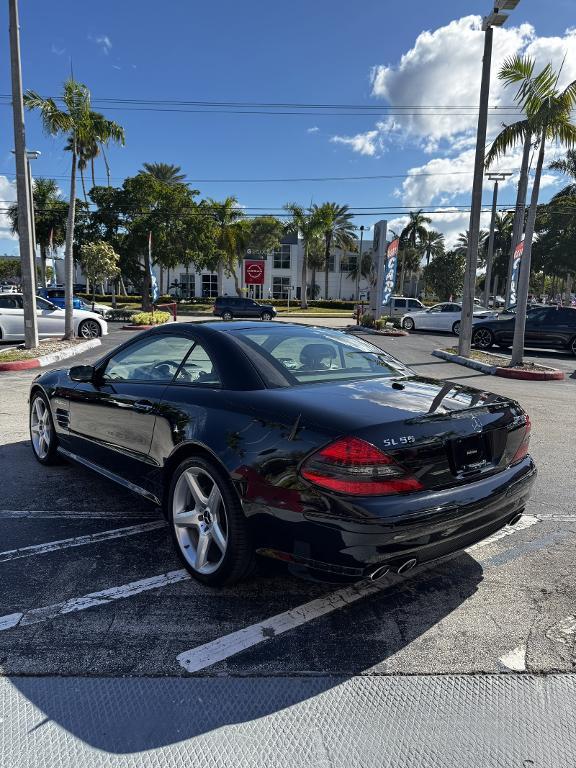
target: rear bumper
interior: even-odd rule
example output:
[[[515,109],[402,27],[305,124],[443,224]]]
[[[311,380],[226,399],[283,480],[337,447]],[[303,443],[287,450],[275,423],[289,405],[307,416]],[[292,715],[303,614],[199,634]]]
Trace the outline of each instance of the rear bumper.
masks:
[[[323,576],[325,580],[352,581],[367,577],[377,566],[388,566],[393,570],[412,558],[420,564],[441,558],[468,547],[494,533],[523,511],[536,476],[536,469],[531,457],[495,476],[462,486],[441,491],[374,500],[360,511],[365,515],[352,518],[331,517],[330,511],[306,511],[295,526],[296,520],[265,520],[259,515],[260,523],[256,538],[259,544],[258,551],[262,554],[282,559]]]

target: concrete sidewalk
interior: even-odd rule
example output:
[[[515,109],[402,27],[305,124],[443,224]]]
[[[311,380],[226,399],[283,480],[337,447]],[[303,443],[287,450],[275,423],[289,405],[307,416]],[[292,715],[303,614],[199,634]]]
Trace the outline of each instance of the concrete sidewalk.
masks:
[[[413,768],[438,766],[460,768],[572,768],[576,763],[576,676],[483,675],[469,676],[254,678],[4,678],[0,683],[0,765],[13,768],[55,768],[77,766],[88,768],[147,768],[151,766],[233,767],[256,766],[343,768]]]

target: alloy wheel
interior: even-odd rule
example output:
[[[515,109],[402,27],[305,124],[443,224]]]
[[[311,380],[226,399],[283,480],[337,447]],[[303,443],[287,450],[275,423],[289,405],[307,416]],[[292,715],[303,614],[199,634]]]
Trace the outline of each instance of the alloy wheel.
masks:
[[[414,329],[415,323],[414,325],[414,320],[410,318],[406,318],[403,322],[403,326],[405,330],[410,331]]]
[[[271,314],[267,312],[264,312],[261,317],[262,320],[265,321],[270,321],[272,318]]]
[[[84,338],[90,339],[100,337],[100,327],[99,323],[95,320],[84,320],[80,325],[79,330],[79,334]]]
[[[233,316],[231,312],[227,311],[222,314],[222,319],[226,321],[231,321],[233,318]]]
[[[39,459],[46,459],[50,450],[52,438],[52,427],[48,408],[42,397],[38,396],[33,402],[30,413],[30,428],[33,447],[34,451]]]
[[[205,469],[192,466],[182,472],[175,486],[173,497],[173,513],[172,518],[175,534],[181,551],[189,566],[197,573],[207,575],[214,573],[221,565],[228,547],[228,523],[226,511],[221,492],[214,478]]]
[[[493,339],[492,334],[490,330],[485,328],[480,328],[476,330],[475,329],[472,340],[474,345],[475,346],[481,349],[487,349],[491,347],[493,343]]]

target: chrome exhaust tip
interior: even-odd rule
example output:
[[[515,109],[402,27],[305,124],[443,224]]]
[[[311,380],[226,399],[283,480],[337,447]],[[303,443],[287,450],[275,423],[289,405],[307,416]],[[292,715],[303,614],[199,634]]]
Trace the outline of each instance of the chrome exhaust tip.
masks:
[[[417,562],[416,558],[412,558],[401,564],[397,569],[397,573],[402,574],[412,569],[416,566]]]
[[[522,512],[519,512],[514,515],[509,519],[508,524],[509,526],[513,526],[517,524],[521,518],[522,516]]]
[[[383,566],[378,566],[369,574],[368,578],[373,581],[379,580],[385,576],[389,573],[390,569],[388,565],[381,565]]]

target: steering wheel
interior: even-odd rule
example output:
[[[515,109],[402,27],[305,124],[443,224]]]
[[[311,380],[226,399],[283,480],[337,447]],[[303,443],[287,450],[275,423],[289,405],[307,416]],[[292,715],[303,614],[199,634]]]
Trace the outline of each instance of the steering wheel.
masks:
[[[168,360],[160,361],[154,364],[150,370],[151,376],[164,379],[173,377],[180,365],[180,363],[169,359]]]

